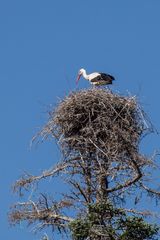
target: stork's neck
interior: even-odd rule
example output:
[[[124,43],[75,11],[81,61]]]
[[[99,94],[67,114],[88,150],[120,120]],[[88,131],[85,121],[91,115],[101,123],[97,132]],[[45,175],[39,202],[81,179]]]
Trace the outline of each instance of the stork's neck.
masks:
[[[84,68],[82,75],[86,80],[90,79],[88,78],[89,76],[87,74],[85,69]]]

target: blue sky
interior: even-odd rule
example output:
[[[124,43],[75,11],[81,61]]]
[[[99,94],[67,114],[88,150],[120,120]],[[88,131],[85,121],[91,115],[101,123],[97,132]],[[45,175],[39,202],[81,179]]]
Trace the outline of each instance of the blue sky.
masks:
[[[1,194],[0,220],[1,232],[1,238],[8,239],[40,239],[23,226],[10,228],[7,221],[7,214],[10,205],[18,199],[11,191],[11,186],[24,170],[37,175],[42,169],[51,167],[58,159],[58,154],[53,144],[48,142],[31,149],[29,147],[30,140],[47,119],[47,110],[52,103],[53,107],[58,101],[58,97],[63,97],[71,91],[76,89],[75,80],[77,72],[81,67],[86,68],[87,72],[98,71],[107,72],[115,76],[116,80],[112,89],[124,94],[137,95],[145,110],[149,115],[156,128],[160,131],[160,121],[159,106],[160,96],[159,92],[160,84],[160,0],[136,0],[132,1],[124,0],[83,0],[79,1],[71,0],[50,0],[46,1],[38,0],[9,0],[0,2],[0,100],[1,122],[0,126],[1,166],[0,170]],[[160,139],[159,135],[152,135],[143,141],[142,150],[151,155],[153,150],[159,148]],[[89,88],[88,82],[80,80],[78,88]]]

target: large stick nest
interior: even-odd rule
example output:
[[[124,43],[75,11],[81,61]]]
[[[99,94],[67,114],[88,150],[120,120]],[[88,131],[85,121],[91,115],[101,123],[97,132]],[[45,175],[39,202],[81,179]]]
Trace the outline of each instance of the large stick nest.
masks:
[[[113,93],[109,90],[97,88],[93,88],[88,90],[82,90],[78,92],[73,92],[61,102],[55,110],[51,112],[49,121],[41,133],[46,136],[52,135],[57,138],[62,148],[66,154],[75,153],[79,153],[83,155],[88,154],[98,154],[100,158],[106,157],[111,160],[118,161],[127,159],[138,153],[138,146],[140,138],[146,129],[146,127],[143,115],[138,105],[135,97],[126,97]]]

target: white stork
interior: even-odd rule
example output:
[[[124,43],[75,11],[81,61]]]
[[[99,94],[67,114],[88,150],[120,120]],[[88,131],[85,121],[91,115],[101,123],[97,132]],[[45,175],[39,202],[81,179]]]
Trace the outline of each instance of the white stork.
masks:
[[[113,84],[112,83],[112,81],[116,79],[111,75],[104,73],[95,72],[87,75],[86,70],[82,68],[82,69],[79,70],[76,82],[77,84],[79,80],[81,76],[82,76],[92,84],[96,86],[103,85]]]

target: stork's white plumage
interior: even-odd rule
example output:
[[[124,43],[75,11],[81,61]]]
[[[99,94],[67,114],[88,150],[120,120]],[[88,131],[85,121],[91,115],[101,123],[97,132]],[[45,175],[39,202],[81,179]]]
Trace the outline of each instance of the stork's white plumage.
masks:
[[[76,82],[77,84],[79,80],[81,76],[82,76],[92,84],[96,86],[103,85],[113,84],[112,83],[112,81],[116,79],[111,75],[104,73],[95,72],[90,74],[87,74],[85,68],[84,70],[83,68],[79,70]]]

